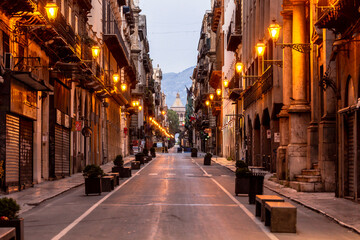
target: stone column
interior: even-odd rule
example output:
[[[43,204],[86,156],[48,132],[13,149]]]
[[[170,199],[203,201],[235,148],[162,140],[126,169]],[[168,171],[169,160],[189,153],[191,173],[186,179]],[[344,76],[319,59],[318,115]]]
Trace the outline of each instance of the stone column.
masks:
[[[289,137],[290,144],[288,145],[287,154],[288,163],[287,168],[289,172],[287,176],[289,180],[294,180],[296,175],[301,173],[301,170],[306,168],[307,142],[307,130],[310,120],[310,108],[307,102],[307,77],[306,58],[306,54],[292,49],[292,100],[288,109],[289,117],[289,130],[290,132]],[[306,43],[306,26],[305,5],[307,0],[291,0],[293,7],[293,44],[297,44]]]
[[[283,48],[283,74],[282,78],[283,106],[279,114],[280,122],[280,146],[277,152],[277,168],[276,172],[279,180],[283,180],[287,179],[286,176],[287,169],[286,156],[287,146],[289,143],[289,118],[288,109],[290,105],[290,99],[292,95],[291,88],[292,90],[292,50],[289,48]],[[283,5],[284,11],[281,13],[283,17],[283,43],[292,43],[292,11],[289,6]]]

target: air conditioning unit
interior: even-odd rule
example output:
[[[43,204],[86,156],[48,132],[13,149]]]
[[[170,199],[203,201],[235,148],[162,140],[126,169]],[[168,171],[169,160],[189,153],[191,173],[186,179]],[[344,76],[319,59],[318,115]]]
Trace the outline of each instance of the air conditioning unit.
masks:
[[[7,53],[4,54],[4,60],[5,70],[13,70],[14,62],[12,54],[7,52]]]

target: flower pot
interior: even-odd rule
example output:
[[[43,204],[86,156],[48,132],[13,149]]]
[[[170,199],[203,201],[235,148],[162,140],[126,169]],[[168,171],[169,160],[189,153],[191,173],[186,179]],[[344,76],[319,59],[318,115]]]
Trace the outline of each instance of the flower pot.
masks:
[[[16,239],[23,240],[24,238],[24,219],[22,218],[18,218],[20,219],[4,220],[0,220],[0,227],[12,227],[16,229]]]
[[[131,164],[131,169],[136,169],[134,170],[139,169],[140,169],[140,162],[138,161],[132,161]]]
[[[235,180],[235,193],[236,195],[241,194],[249,194],[250,182],[250,176],[243,176],[241,177],[236,177]]]
[[[85,178],[85,194],[87,195],[92,194],[96,194],[101,195],[102,189],[102,181],[100,177],[98,178]]]

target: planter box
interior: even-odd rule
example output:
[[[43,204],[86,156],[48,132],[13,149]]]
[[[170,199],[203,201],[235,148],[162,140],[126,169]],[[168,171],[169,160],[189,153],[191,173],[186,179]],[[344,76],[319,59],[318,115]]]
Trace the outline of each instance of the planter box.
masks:
[[[145,156],[144,155],[138,156],[140,155],[135,155],[135,160],[140,162],[140,164],[144,164],[145,162],[144,163],[144,158]]]
[[[192,152],[191,155],[191,157],[197,157],[197,151],[196,153]]]
[[[256,195],[262,195],[263,193],[263,189],[264,175],[254,175],[254,172],[253,174],[250,178],[250,181],[249,186],[250,184],[249,193],[249,204],[255,204],[255,199]]]
[[[19,240],[23,240],[24,238],[24,219],[22,218],[18,219],[8,220],[0,220],[0,227],[6,227],[15,228],[16,230],[16,239]]]
[[[208,157],[204,157],[204,165],[211,165],[211,156],[210,158]]]
[[[102,179],[102,191],[105,192],[109,192],[113,190],[114,190],[114,177],[112,176],[103,176]]]
[[[236,177],[235,180],[235,195],[242,194],[249,194],[250,182],[250,176],[246,176],[242,177]]]
[[[132,161],[131,164],[131,169],[136,169],[134,170],[139,169],[140,169],[140,162],[138,161]]]
[[[112,172],[114,172],[119,173],[119,177],[122,178],[126,178],[131,177],[131,168],[127,168],[115,166],[115,167],[112,168]]]
[[[151,153],[152,158],[155,158],[156,157],[156,153],[154,152]]]
[[[85,178],[85,194],[87,195],[92,194],[96,194],[101,195],[102,189],[102,182],[101,178]]]
[[[147,156],[148,163],[149,162],[152,160],[152,156]]]
[[[144,156],[144,163],[148,163],[149,162],[148,157],[149,156]]]
[[[177,148],[177,152],[180,153],[182,153],[182,148]]]

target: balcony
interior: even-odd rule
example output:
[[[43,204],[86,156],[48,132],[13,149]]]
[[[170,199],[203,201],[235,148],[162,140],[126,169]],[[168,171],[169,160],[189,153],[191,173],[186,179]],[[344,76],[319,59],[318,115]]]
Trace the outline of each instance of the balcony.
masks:
[[[222,0],[216,0],[214,1],[213,12],[213,16],[211,26],[212,31],[215,32],[216,32],[218,27],[221,20],[222,8]]]
[[[241,4],[239,3],[237,3],[235,12],[232,18],[232,20],[228,30],[227,37],[227,50],[230,51],[235,51],[240,43],[241,43],[242,39],[241,24],[242,26],[242,13]]]
[[[36,8],[36,4],[29,0],[14,0],[10,1],[0,1],[0,9],[8,16],[14,16],[16,13],[21,12],[34,12],[34,11]]]
[[[211,73],[211,74],[210,78],[209,83],[212,88],[216,89],[221,86],[222,71],[221,70],[215,71],[217,70],[213,70]]]
[[[360,6],[360,1],[346,0],[341,1],[337,0],[320,0],[318,5],[320,9],[319,11],[317,23],[315,25],[320,28],[324,28],[333,29],[340,33],[344,33],[351,25],[356,24],[356,22],[360,17],[360,13],[358,10]],[[342,36],[343,38],[346,36]]]
[[[82,9],[88,11],[90,11],[92,7],[91,0],[75,0],[74,3],[77,2],[77,3],[80,7]]]
[[[249,88],[245,91],[244,96],[244,109],[246,109],[254,102],[261,98],[263,94],[267,93],[273,86],[273,68],[271,65],[258,80]]]
[[[131,66],[129,54],[129,52],[126,46],[121,34],[118,26],[116,22],[114,21],[110,21],[112,22],[106,22],[105,26],[104,37],[104,41],[107,46],[112,53],[120,68],[121,67]]]
[[[144,52],[143,55],[143,64],[146,72],[149,73],[150,73],[151,68],[150,70],[150,68],[151,64],[149,54]]]

